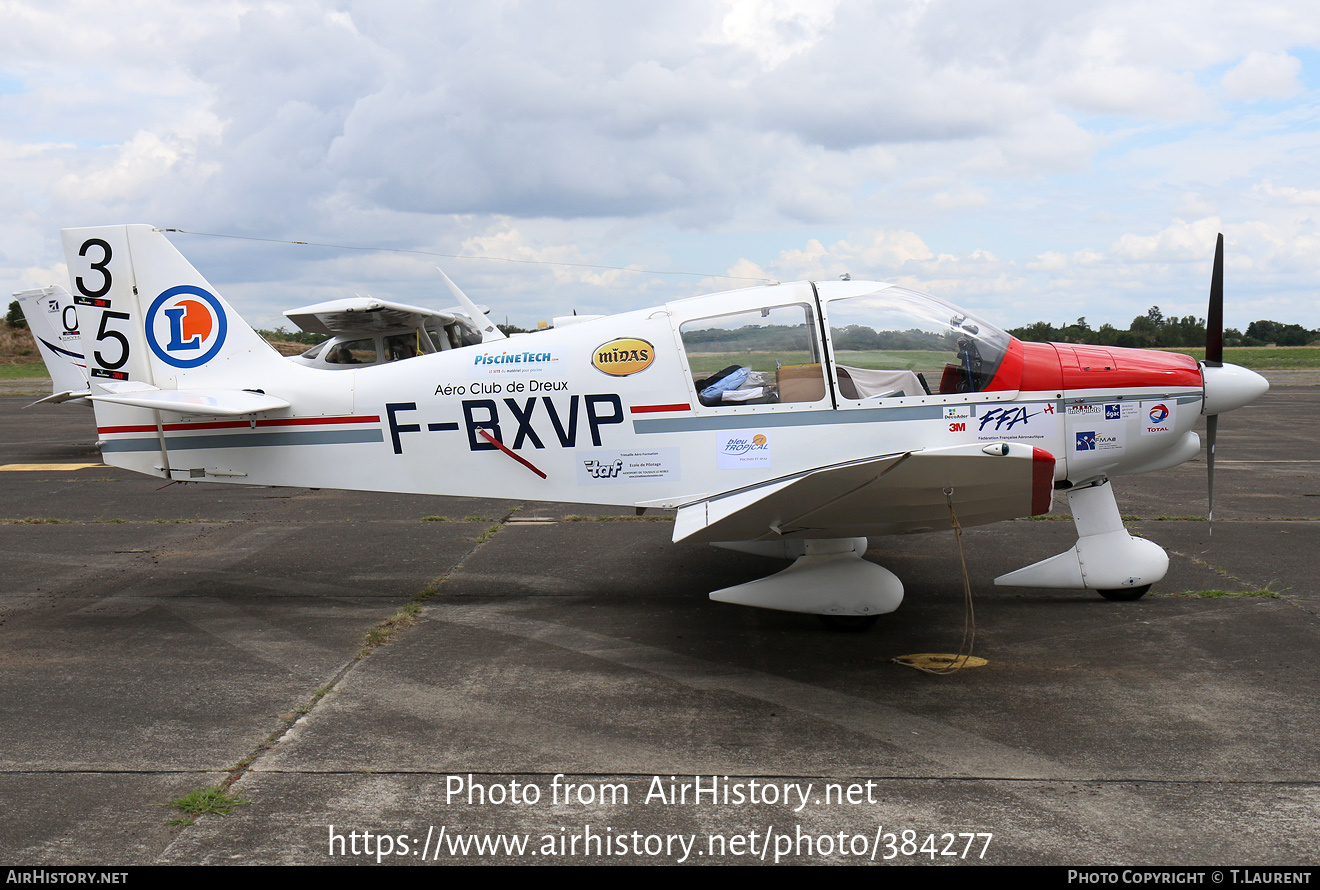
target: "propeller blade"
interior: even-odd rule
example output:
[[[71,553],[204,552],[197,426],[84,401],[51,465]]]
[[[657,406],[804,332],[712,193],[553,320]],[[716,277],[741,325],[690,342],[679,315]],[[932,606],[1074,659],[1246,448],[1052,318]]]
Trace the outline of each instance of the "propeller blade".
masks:
[[[1224,247],[1222,232],[1218,236],[1213,268],[1206,328],[1206,344],[1205,363],[1209,366],[1218,367],[1223,365],[1223,251]]]
[[[1213,534],[1213,507],[1215,452],[1218,420],[1219,415],[1207,415],[1207,438],[1208,442],[1207,455],[1208,479],[1208,512],[1209,534]]]
[[[470,317],[472,321],[481,331],[483,339],[482,343],[507,339],[506,335],[497,328],[494,323],[489,320],[465,293],[458,288],[442,269],[435,267],[441,276],[444,283],[451,293]]]
[[[1205,367],[1223,367],[1223,234],[1219,233],[1217,239],[1207,317],[1206,333]],[[1208,519],[1209,535],[1213,535],[1214,463],[1218,421],[1218,414],[1209,414],[1207,418]]]

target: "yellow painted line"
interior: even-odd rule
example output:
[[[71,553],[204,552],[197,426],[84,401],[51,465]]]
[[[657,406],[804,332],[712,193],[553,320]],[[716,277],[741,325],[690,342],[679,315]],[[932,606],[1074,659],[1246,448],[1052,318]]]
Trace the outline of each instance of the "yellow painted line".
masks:
[[[99,463],[46,463],[44,464],[14,464],[0,465],[0,471],[65,471],[106,466]]]

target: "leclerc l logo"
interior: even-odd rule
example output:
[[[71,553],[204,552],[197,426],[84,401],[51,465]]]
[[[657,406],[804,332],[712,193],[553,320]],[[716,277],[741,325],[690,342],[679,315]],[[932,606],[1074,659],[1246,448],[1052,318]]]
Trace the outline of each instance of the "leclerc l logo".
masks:
[[[214,295],[199,287],[188,285],[180,285],[164,291],[153,302],[147,312],[145,327],[148,344],[158,358],[170,365],[181,368],[192,368],[205,364],[217,354],[223,345],[227,332],[227,319],[219,301]]]

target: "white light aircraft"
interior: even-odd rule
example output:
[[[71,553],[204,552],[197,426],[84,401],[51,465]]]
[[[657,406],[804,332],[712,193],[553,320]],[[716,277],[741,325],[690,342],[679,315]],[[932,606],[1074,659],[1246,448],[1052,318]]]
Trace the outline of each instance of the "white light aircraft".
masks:
[[[63,286],[54,285],[47,287],[14,293],[35,340],[40,354],[52,379],[53,394],[34,403],[78,401],[84,403],[90,393],[86,363],[83,355],[77,313],[72,296]]]
[[[1196,418],[1208,414],[1211,480],[1217,415],[1255,400],[1269,388],[1261,376],[1222,362],[1222,236],[1216,256],[1206,362],[1165,352],[1024,342],[937,298],[885,283],[850,281],[780,283],[703,296],[507,339],[445,278],[481,338],[436,338],[433,350],[407,361],[334,369],[286,361],[250,328],[156,228],[133,225],[65,230],[62,236],[79,314],[102,454],[108,464],[167,479],[677,508],[673,538],[796,560],[779,574],[711,593],[715,600],[821,615],[836,627],[864,626],[900,605],[904,588],[891,572],[864,559],[868,536],[939,530],[974,525],[1049,512],[1054,489],[1066,490],[1079,540],[1070,550],[995,579],[998,585],[1092,589],[1112,599],[1136,599],[1164,576],[1169,560],[1159,545],[1129,535],[1120,519],[1109,478],[1172,467],[1199,454]]]

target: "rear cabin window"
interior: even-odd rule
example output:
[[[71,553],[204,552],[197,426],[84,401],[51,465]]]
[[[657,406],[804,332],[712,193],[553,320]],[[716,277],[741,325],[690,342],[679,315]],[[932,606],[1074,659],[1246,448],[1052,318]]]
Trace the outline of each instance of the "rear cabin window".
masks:
[[[818,338],[810,309],[804,304],[793,304],[687,321],[679,329],[699,402],[706,407],[733,407],[787,403],[815,403],[825,398],[826,393]]]

